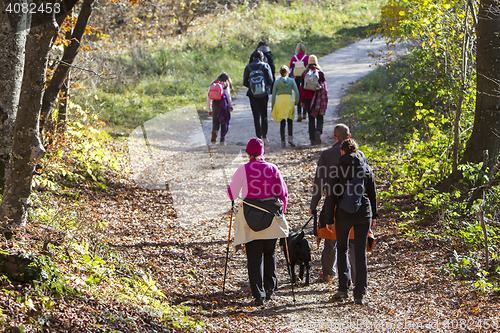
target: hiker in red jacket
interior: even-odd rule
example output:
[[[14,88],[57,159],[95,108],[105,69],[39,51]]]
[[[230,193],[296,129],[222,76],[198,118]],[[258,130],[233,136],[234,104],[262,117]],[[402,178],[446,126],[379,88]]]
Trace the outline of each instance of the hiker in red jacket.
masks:
[[[305,54],[306,50],[305,46],[301,42],[296,45],[295,55],[291,58],[289,67],[291,73],[295,80],[297,87],[300,87],[303,82],[302,74],[307,66],[308,62],[309,56]],[[297,112],[298,116],[297,121],[300,122],[304,119],[306,119],[306,110],[302,108],[300,101],[297,105]]]
[[[308,64],[303,73],[302,76],[303,81],[300,87],[301,106],[307,111],[309,120],[309,133],[311,145],[321,144],[321,136],[323,129],[323,119],[324,117],[322,113],[314,114],[312,112],[311,102],[315,96],[317,90],[321,89],[321,84],[326,82],[325,76],[320,67],[316,55],[310,55],[308,59]],[[317,75],[317,81],[314,83],[316,87],[310,87],[308,78],[310,77],[310,73]]]

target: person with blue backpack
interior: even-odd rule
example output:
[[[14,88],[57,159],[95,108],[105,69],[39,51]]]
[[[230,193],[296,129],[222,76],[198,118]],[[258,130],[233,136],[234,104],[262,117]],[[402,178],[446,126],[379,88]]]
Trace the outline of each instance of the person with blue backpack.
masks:
[[[275,73],[275,65],[272,53],[269,47],[265,41],[260,41],[257,46],[255,50],[256,51],[261,51],[263,54],[263,62],[267,63],[270,67],[272,72],[274,82],[276,80]],[[253,57],[251,54],[249,61],[249,63],[253,63]]]
[[[376,188],[372,169],[358,149],[358,145],[351,137],[341,143],[341,155],[337,164],[334,177],[328,178],[327,195],[325,206],[329,208],[326,214],[327,228],[331,229],[334,220],[337,243],[337,256],[338,290],[336,294],[332,296],[333,299],[340,300],[348,298],[348,292],[351,279],[348,263],[348,245],[350,229],[354,228],[354,250],[356,278],[353,294],[355,304],[363,304],[363,300],[367,287],[367,271],[366,248],[369,230],[375,226],[375,220],[378,216],[377,207]]]
[[[271,68],[267,63],[263,62],[264,54],[258,50],[253,52],[252,57],[252,62],[245,67],[243,81],[243,85],[248,88],[247,95],[249,98],[253,116],[255,129],[256,137],[267,141],[268,123],[268,106],[269,96],[273,82],[273,76]]]

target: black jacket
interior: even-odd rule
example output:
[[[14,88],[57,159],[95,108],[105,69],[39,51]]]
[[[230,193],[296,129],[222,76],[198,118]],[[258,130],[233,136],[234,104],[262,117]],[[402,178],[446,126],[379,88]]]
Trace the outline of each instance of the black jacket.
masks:
[[[334,212],[336,220],[348,219],[353,220],[366,220],[378,217],[377,208],[376,187],[372,170],[366,161],[366,159],[361,152],[350,154],[346,154],[341,156],[335,170],[336,174],[328,179],[327,196],[324,207],[327,208],[326,219],[326,224],[334,224],[333,216]],[[367,167],[364,176],[365,183],[364,193],[362,199],[362,204],[357,213],[351,214],[346,212],[340,208],[334,209],[342,198],[345,189],[348,181],[352,180],[362,168],[365,163]]]
[[[313,188],[312,189],[312,197],[310,207],[311,210],[315,210],[322,196],[324,188],[328,181],[329,176],[334,172],[334,169],[339,162],[339,159],[341,155],[340,149],[341,145],[341,142],[336,142],[332,147],[322,152],[319,158],[317,166],[316,171]]]

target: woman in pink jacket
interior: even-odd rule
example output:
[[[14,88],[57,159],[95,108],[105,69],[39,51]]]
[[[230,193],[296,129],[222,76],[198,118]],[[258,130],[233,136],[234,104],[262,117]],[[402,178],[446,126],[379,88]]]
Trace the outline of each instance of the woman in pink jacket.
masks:
[[[254,304],[258,306],[263,305],[265,300],[270,300],[278,285],[276,270],[276,239],[288,236],[288,226],[282,213],[281,218],[271,217],[273,223],[258,231],[250,225],[252,221],[248,221],[248,216],[243,211],[262,204],[270,207],[275,206],[275,211],[283,213],[286,209],[288,195],[286,185],[277,167],[273,164],[266,162],[263,157],[264,149],[264,142],[258,138],[253,138],[247,143],[246,151],[249,157],[249,162],[239,167],[233,176],[228,191],[229,198],[234,202],[241,190],[243,201],[239,206],[234,225],[235,231],[234,245],[245,244],[247,257],[247,267],[252,294],[254,298]]]

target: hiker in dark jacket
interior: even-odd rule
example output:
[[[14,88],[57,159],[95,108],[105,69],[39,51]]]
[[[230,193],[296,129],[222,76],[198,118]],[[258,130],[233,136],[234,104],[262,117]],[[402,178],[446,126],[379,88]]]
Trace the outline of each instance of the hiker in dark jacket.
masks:
[[[272,74],[273,82],[276,80],[275,75],[275,65],[272,53],[270,49],[265,41],[260,41],[255,50],[256,51],[260,51],[264,54],[263,62],[267,63],[270,66]],[[249,61],[249,63],[253,63],[253,59],[252,54]]]
[[[333,214],[335,214],[335,229],[337,240],[337,250],[338,292],[332,297],[336,299],[348,298],[348,290],[351,280],[349,271],[347,254],[349,233],[352,227],[354,231],[354,244],[356,263],[356,278],[354,292],[355,304],[363,304],[363,298],[366,292],[367,280],[366,247],[369,229],[374,227],[377,216],[377,209],[376,188],[372,170],[363,155],[359,152],[357,143],[352,139],[346,139],[341,146],[341,156],[337,165],[336,176],[329,179],[327,190],[328,194],[326,200],[325,206],[329,208],[326,215],[327,223],[330,227],[333,222]],[[364,178],[364,183],[360,206],[356,213],[349,213],[342,209],[339,205],[349,182],[353,180],[356,176]]]
[[[329,178],[336,174],[335,169],[341,156],[341,143],[351,137],[349,127],[344,124],[337,124],[334,129],[334,133],[333,133],[335,144],[330,148],[322,152],[318,161],[316,171],[313,188],[312,190],[313,194],[311,200],[309,213],[313,215],[322,196],[329,180]],[[324,245],[321,257],[322,269],[320,276],[321,281],[328,282],[332,279],[334,273],[333,268],[335,264],[336,256],[336,239],[329,239],[325,238]],[[323,224],[325,219],[325,215],[328,208],[325,200],[320,217],[320,224]]]
[[[243,81],[243,85],[248,88],[247,95],[249,98],[253,116],[256,135],[257,137],[267,141],[268,124],[267,111],[270,91],[273,81],[273,77],[270,66],[262,61],[264,57],[262,51],[255,51],[252,55],[253,61],[245,67]],[[250,78],[253,71],[262,71],[264,78],[266,92],[261,96],[256,96],[252,93]]]

